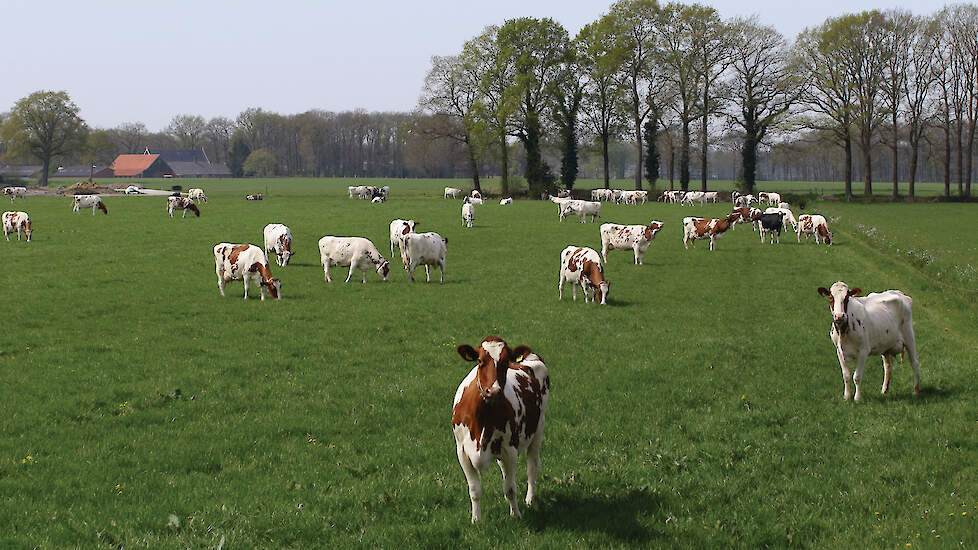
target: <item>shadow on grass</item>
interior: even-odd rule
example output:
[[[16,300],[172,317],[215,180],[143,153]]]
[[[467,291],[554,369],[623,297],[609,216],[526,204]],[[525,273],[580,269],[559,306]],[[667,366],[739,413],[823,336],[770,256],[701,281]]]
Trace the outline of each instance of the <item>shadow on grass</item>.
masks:
[[[914,395],[909,388],[902,389],[894,386],[894,381],[891,382],[888,394],[881,398],[892,401],[899,401],[936,402],[944,401],[954,396],[956,392],[951,389],[934,387],[922,386],[919,395]]]
[[[652,516],[661,507],[660,498],[646,491],[630,490],[610,495],[584,495],[578,492],[549,492],[543,501],[536,504],[533,510],[523,516],[531,528],[537,531],[556,529],[598,534],[623,542],[648,542],[664,536],[664,532],[652,529],[648,524],[652,523]]]

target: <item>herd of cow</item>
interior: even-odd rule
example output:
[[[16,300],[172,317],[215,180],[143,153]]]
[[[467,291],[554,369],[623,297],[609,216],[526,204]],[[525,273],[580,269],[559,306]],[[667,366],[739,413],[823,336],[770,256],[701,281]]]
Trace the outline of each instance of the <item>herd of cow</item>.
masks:
[[[533,503],[550,388],[549,372],[542,358],[525,345],[512,348],[498,336],[488,336],[476,348],[463,344],[455,350],[463,360],[476,364],[458,386],[453,403],[452,421],[457,457],[467,481],[473,524],[480,519],[481,475],[495,458],[503,475],[503,491],[513,517],[520,517],[516,479],[518,455],[527,452],[527,507]],[[817,292],[829,299],[833,321],[830,335],[843,373],[845,399],[861,400],[861,379],[868,356],[881,354],[885,373],[881,393],[887,393],[894,357],[908,353],[914,375],[914,394],[920,392],[919,365],[913,328],[911,298],[896,289],[860,297],[861,291],[840,281]],[[759,193],[757,197],[733,193],[734,210],[723,219],[685,217],[683,243],[709,237],[713,251],[716,239],[738,223],[751,223],[765,241],[765,234],[771,234],[771,244],[787,223],[794,227],[799,241],[802,233],[828,245],[833,241],[824,216],[803,214],[797,220],[777,193]],[[564,284],[580,285],[585,299],[606,305],[611,283],[603,276],[609,250],[632,249],[635,264],[641,265],[647,248],[664,224],[654,220],[647,225],[623,225],[608,223],[600,225],[601,253],[585,246],[568,246],[561,252],[558,295],[562,299]],[[268,259],[274,256],[277,266],[285,268],[294,254],[290,227],[278,223],[264,226],[264,245],[220,243],[213,248],[219,291],[223,297],[227,281],[242,280],[246,300],[250,284],[258,284],[262,301],[267,291],[271,297],[281,299],[281,281],[272,275]],[[326,283],[331,282],[329,267],[349,267],[347,283],[359,268],[365,283],[367,270],[374,270],[387,282],[391,265],[369,239],[358,237],[323,236],[318,242]],[[444,283],[447,240],[437,233],[416,233],[417,221],[396,219],[390,223],[390,253],[393,260],[396,247],[412,282],[415,269],[423,264],[429,281],[429,266],[439,266]],[[597,189],[591,193],[595,201],[572,200],[567,193],[550,199],[557,204],[560,221],[569,215],[578,215],[584,224],[586,216],[600,217],[601,200],[634,205],[647,202],[647,192]],[[186,197],[168,196],[167,211],[172,219],[174,209],[201,215],[197,205],[208,201],[202,190],[192,188]],[[717,193],[664,191],[659,200],[685,205],[717,200]],[[4,212],[2,217],[4,234],[23,231],[30,242],[31,229],[29,216],[23,212]],[[474,191],[463,198],[462,224],[473,227],[475,205],[484,203],[481,193]],[[350,197],[384,202],[390,188],[350,187]],[[75,213],[83,206],[108,213],[98,195],[80,195],[73,198]],[[25,196],[23,188],[3,188],[12,201]],[[463,190],[445,187],[445,198],[456,198]],[[750,204],[764,200],[773,206],[762,212]],[[499,204],[512,204],[512,198],[505,198]],[[248,196],[248,200],[260,200],[260,196]]]

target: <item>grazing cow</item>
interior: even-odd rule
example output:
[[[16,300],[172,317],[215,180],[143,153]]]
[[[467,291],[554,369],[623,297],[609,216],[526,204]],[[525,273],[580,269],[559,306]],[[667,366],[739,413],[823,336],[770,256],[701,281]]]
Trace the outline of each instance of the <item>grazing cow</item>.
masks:
[[[500,464],[503,480],[503,491],[513,517],[520,518],[516,471],[519,454],[525,450],[528,483],[525,503],[529,508],[533,504],[536,480],[540,465],[540,453],[544,435],[545,415],[550,389],[550,378],[543,360],[526,345],[512,349],[499,337],[489,336],[475,349],[469,345],[458,346],[457,352],[465,361],[478,363],[458,385],[453,402],[452,424],[458,460],[466,477],[471,504],[471,522],[480,521],[481,477],[493,458]]]
[[[462,225],[468,228],[472,228],[474,220],[474,205],[467,201],[462,205],[461,211]]]
[[[26,197],[26,187],[20,186],[15,186],[11,187],[3,187],[2,194],[9,197],[12,204],[17,197],[22,199]]]
[[[390,233],[390,253],[393,260],[395,245],[399,249],[403,259],[403,240],[406,235],[413,232],[418,224],[415,220],[394,219],[389,225]]]
[[[192,188],[188,190],[188,198],[192,199],[197,203],[207,203],[208,201],[203,189],[197,188]]]
[[[482,195],[480,191],[476,190],[473,190],[470,195],[471,198],[475,198],[482,199]]]
[[[143,194],[142,190],[139,186],[131,185],[125,188],[124,194],[129,195],[136,195]]]
[[[509,205],[513,204],[513,200],[512,196],[507,198],[501,199],[499,204],[502,205]]]
[[[459,194],[463,192],[462,189],[455,188],[449,187],[445,187],[445,191],[444,198],[457,198]]]
[[[445,283],[445,271],[447,247],[447,239],[433,232],[425,233],[409,233],[404,236],[402,246],[402,261],[411,281],[414,282],[413,273],[417,266],[424,265],[426,274],[426,282],[430,282],[430,266],[441,266],[441,283]]]
[[[592,249],[587,247],[569,246],[561,252],[558,286],[559,297],[562,301],[562,292],[565,281],[572,282],[572,298],[576,301],[577,283],[581,286],[586,304],[589,300],[588,289],[593,288],[594,297],[593,301],[605,305],[611,282],[604,278],[603,267],[598,253]]]
[[[79,212],[80,208],[85,207],[91,207],[92,209],[93,217],[95,215],[97,210],[102,210],[107,216],[107,209],[101,199],[98,195],[75,195],[73,198],[73,212]]]
[[[596,189],[592,190],[592,200],[601,201],[613,201],[615,196],[614,190],[610,189],[605,189]]]
[[[778,213],[782,215],[784,219],[784,226],[791,224],[793,232],[797,230],[797,222],[793,214],[790,209],[784,208],[770,207],[766,209],[765,208],[764,213]]]
[[[371,198],[371,203],[376,204],[380,204],[386,202],[386,198],[382,195],[374,196],[372,200]]]
[[[682,200],[682,205],[684,206],[687,204],[692,205],[693,201],[699,202],[702,206],[706,201],[706,193],[697,191],[689,191],[684,194]]]
[[[757,196],[757,200],[759,203],[764,202],[768,202],[768,193],[766,192],[760,191]]]
[[[580,218],[580,223],[586,223],[587,216],[591,216],[592,224],[596,218],[600,218],[601,203],[597,202],[578,200],[569,200],[562,204],[559,213],[560,222],[569,215],[576,215]]]
[[[687,217],[683,219],[684,231],[684,237],[683,239],[684,247],[688,250],[687,242],[692,241],[695,249],[695,239],[710,238],[710,250],[713,251],[716,240],[725,233],[740,216],[739,212],[733,212],[723,219],[718,219]]]
[[[735,208],[734,212],[739,214],[739,218],[735,224],[731,229],[735,229],[736,223],[750,223],[754,231],[759,230],[759,220],[762,213],[759,209],[746,206]]]
[[[646,226],[638,225],[622,225],[609,223],[600,225],[600,232],[602,244],[602,257],[607,264],[607,254],[610,250],[621,249],[630,249],[634,251],[634,264],[642,265],[645,254],[656,234],[664,226],[663,222],[653,221]]]
[[[767,200],[768,204],[772,206],[776,205],[781,202],[781,194],[774,192],[767,192]]]
[[[854,401],[860,401],[862,373],[868,356],[878,354],[882,356],[884,375],[881,393],[885,394],[888,390],[893,362],[896,356],[908,352],[914,375],[914,395],[920,393],[919,365],[912,319],[912,299],[899,290],[889,290],[860,297],[861,290],[857,288],[850,289],[844,282],[838,281],[828,291],[823,287],[818,288],[819,294],[830,299],[833,322],[830,336],[836,348],[844,382],[844,399],[848,400],[852,394],[850,386],[850,372],[855,389]]]
[[[17,232],[17,241],[21,240],[22,231],[26,237],[26,241],[30,243],[32,232],[31,222],[28,213],[17,211],[8,211],[3,213],[1,218],[3,233],[6,240],[9,241],[9,233]]]
[[[718,192],[707,192],[705,193],[704,194],[704,202],[706,201],[710,201],[715,204],[718,200],[718,196],[719,196]]]
[[[780,235],[783,229],[784,223],[784,219],[783,215],[777,212],[771,213],[762,213],[759,217],[760,228],[759,233],[760,237],[760,241],[763,245],[766,235],[770,234],[770,244],[774,244],[775,233],[777,235],[778,243],[780,243]]]
[[[270,253],[275,254],[277,266],[286,267],[294,253],[292,249],[293,237],[290,228],[284,224],[276,223],[272,223],[265,226],[263,230],[264,248],[266,256]]]
[[[797,239],[800,244],[800,234],[804,233],[806,237],[806,243],[808,243],[810,235],[814,235],[814,243],[819,244],[820,238],[822,243],[832,245],[832,234],[827,228],[827,223],[825,218],[820,215],[801,214],[798,219],[797,234]]]
[[[324,236],[318,243],[321,254],[321,260],[324,270],[324,278],[327,283],[333,282],[328,272],[331,266],[349,267],[349,273],[345,282],[348,283],[357,269],[362,270],[362,282],[366,283],[366,271],[374,268],[386,283],[388,279],[390,265],[388,261],[382,256],[370,240],[359,237],[346,237]]]
[[[733,201],[736,208],[746,207],[750,207],[750,201],[747,195],[738,195]]]
[[[170,217],[173,218],[173,210],[183,210],[183,214],[182,216],[184,219],[188,210],[194,213],[198,218],[200,215],[200,211],[192,199],[184,197],[179,197],[169,196],[167,202],[167,210]]]
[[[258,194],[252,194],[246,195],[246,200],[255,200],[259,201],[263,200],[263,197],[261,193],[256,193]]]
[[[281,280],[273,277],[268,267],[267,260],[264,252],[258,246],[247,244],[218,243],[213,248],[219,289],[221,296],[225,296],[225,283],[232,280],[242,280],[244,285],[244,299],[248,298],[249,282],[254,282],[259,285],[261,300],[265,300],[265,290],[267,289],[272,298],[280,299]]]

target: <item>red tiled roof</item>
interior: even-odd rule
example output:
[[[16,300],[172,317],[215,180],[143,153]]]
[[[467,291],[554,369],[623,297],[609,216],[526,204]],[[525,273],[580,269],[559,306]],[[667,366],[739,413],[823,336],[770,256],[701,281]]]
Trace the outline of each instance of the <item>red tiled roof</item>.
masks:
[[[114,176],[139,176],[154,163],[159,156],[158,154],[122,154],[117,157],[110,167],[114,172]]]

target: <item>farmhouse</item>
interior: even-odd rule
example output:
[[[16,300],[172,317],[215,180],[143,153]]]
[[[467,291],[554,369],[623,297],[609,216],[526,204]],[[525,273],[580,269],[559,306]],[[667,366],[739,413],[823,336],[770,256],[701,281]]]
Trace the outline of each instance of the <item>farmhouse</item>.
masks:
[[[110,166],[108,172],[103,176],[112,177],[133,177],[137,178],[146,177],[161,177],[172,174],[168,166],[156,154],[123,154],[118,156]]]
[[[183,178],[204,177],[231,177],[230,170],[222,163],[211,163],[202,149],[174,150],[151,150],[147,147],[143,154],[124,154],[117,157],[108,170],[95,174],[104,177],[147,177],[179,177]]]

